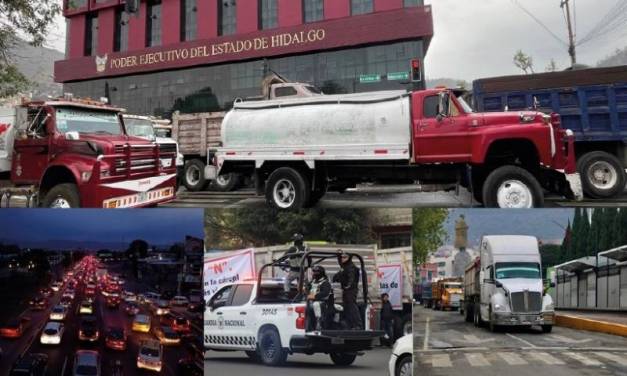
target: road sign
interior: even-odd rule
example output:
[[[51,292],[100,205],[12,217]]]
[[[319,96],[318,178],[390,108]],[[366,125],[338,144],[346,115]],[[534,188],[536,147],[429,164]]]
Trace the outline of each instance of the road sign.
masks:
[[[381,80],[381,76],[377,74],[370,74],[368,75],[361,75],[360,78],[360,83],[369,83],[380,82]]]
[[[392,73],[388,73],[387,76],[388,81],[405,81],[409,80],[409,72],[394,72]]]

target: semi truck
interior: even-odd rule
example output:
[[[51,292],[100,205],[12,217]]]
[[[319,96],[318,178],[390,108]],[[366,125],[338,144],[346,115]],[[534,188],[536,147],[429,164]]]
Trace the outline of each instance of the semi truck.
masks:
[[[429,307],[435,310],[458,310],[460,307],[460,302],[462,298],[463,284],[463,280],[460,278],[445,278],[432,282],[430,287],[431,291],[428,304]]]
[[[175,150],[161,149],[156,143],[127,135],[121,115],[124,110],[107,105],[100,101],[77,99],[68,93],[63,98],[41,101],[25,100],[20,104],[13,107],[0,109],[0,194],[8,206],[12,196],[28,196],[27,206],[39,206],[55,208],[124,208],[150,206],[169,201],[175,197],[176,181]]]
[[[541,259],[537,238],[530,236],[507,235],[491,236],[482,237],[480,245],[480,256],[471,262],[465,269],[464,282],[464,314],[467,322],[473,322],[477,328],[486,324],[491,331],[496,331],[501,327],[524,326],[522,327],[540,326],[544,333],[550,333],[555,320],[554,304],[550,295],[545,293],[543,284]]]
[[[474,108],[482,112],[521,111],[532,108],[545,113],[560,113],[562,127],[571,130],[575,136],[575,154],[577,161],[577,168],[582,178],[583,190],[588,197],[602,199],[619,196],[624,192],[627,176],[625,170],[627,166],[627,66],[606,68],[598,68],[515,76],[480,79],[473,83]]]
[[[489,207],[526,208],[543,206],[544,199],[543,188],[572,199],[582,199],[580,178],[576,170],[573,132],[562,130],[559,116],[526,111],[514,113],[474,113],[457,91],[440,88],[415,92],[391,91],[338,95],[318,95],[310,97],[236,102],[222,122],[220,148],[209,148],[205,179],[214,180],[225,174],[235,173],[251,178],[259,195],[264,195],[269,206],[287,210],[313,206],[330,190],[343,191],[364,182],[418,181],[422,184],[455,184],[467,187],[478,201]]]

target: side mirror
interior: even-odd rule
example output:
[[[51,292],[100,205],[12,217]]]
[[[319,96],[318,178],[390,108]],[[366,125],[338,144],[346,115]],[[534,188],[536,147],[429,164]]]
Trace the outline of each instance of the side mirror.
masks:
[[[438,114],[438,119],[443,119],[443,118],[448,116],[448,104],[449,96],[447,92],[443,91],[439,93]]]
[[[495,286],[498,288],[502,288],[503,286],[504,285],[500,282],[496,280],[495,282]]]
[[[79,132],[74,131],[70,131],[65,133],[65,139],[69,141],[76,141],[80,139],[80,135]]]

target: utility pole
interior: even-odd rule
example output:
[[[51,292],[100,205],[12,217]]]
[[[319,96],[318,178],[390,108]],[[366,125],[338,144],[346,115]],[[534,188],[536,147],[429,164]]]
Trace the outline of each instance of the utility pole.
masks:
[[[561,0],[560,7],[564,9],[565,7],[567,22],[569,37],[569,49],[568,51],[571,58],[571,63],[574,68],[577,62],[576,56],[575,35],[574,35],[570,9],[570,0]]]

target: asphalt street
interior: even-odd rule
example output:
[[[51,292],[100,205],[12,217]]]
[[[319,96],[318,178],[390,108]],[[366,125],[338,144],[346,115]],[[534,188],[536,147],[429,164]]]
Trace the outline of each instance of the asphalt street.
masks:
[[[418,305],[414,307],[414,319],[413,326],[415,355],[414,360],[414,375],[427,376],[461,375],[468,376],[536,376],[540,375],[569,376],[623,376],[627,374],[627,340],[622,337],[557,327],[549,334],[543,334],[539,328],[524,329],[518,328],[492,333],[486,328],[477,328],[471,323],[466,323],[463,316],[456,312],[430,310]]]
[[[391,353],[391,349],[385,348],[378,348],[373,350],[365,352],[363,356],[358,357],[353,365],[346,367],[338,367],[333,364],[328,355],[323,354],[307,355],[298,354],[289,356],[285,365],[278,367],[267,367],[251,360],[242,352],[216,352],[212,351],[206,352],[205,361],[205,375],[249,376],[253,375],[258,376],[337,376],[387,376],[387,366]]]
[[[318,203],[318,207],[327,208],[396,208],[419,207],[442,207],[446,208],[467,207],[478,207],[482,206],[472,199],[471,194],[463,188],[458,193],[454,191],[421,192],[419,186],[367,186],[356,189],[351,189],[344,193],[330,192]],[[254,191],[250,189],[243,189],[233,192],[189,192],[182,189],[177,193],[177,197],[174,201],[160,206],[166,207],[211,208],[262,208],[267,207],[264,197],[256,196]],[[572,207],[576,206],[595,207],[627,207],[627,190],[624,195],[610,200],[597,200],[587,199],[581,202],[568,201],[561,197],[551,195],[545,196],[545,207]]]
[[[20,315],[30,318],[30,325],[21,338],[15,339],[0,338],[0,347],[4,350],[4,355],[0,360],[0,375],[7,375],[13,364],[20,355],[27,353],[43,353],[48,355],[48,375],[71,375],[75,352],[80,349],[96,350],[100,353],[101,359],[102,375],[111,375],[113,363],[117,360],[122,361],[124,374],[132,375],[155,374],[151,372],[145,372],[136,370],[136,361],[140,342],[145,339],[156,338],[153,333],[140,333],[131,331],[132,316],[127,315],[124,311],[124,302],[117,308],[108,308],[101,293],[97,290],[94,306],[94,313],[98,322],[100,338],[97,342],[90,344],[78,341],[78,330],[80,319],[77,309],[84,296],[84,285],[76,289],[76,296],[68,310],[68,314],[64,320],[65,330],[62,339],[61,345],[42,345],[39,340],[43,328],[49,320],[50,309],[61,300],[62,291],[57,292],[49,299],[50,303],[44,311],[37,311],[27,310]],[[161,374],[168,375],[177,375],[177,368],[178,360],[185,357],[188,352],[180,345],[178,346],[164,346],[163,369]],[[117,351],[105,348],[104,339],[106,329],[113,326],[125,328],[127,335],[127,347],[125,351]],[[137,293],[144,293],[152,290],[140,282],[130,277],[130,272],[125,281],[123,289]],[[177,307],[173,311],[190,319],[198,321],[198,317],[193,316],[184,309]],[[123,270],[118,266],[114,267],[110,264],[106,264],[109,272],[113,271],[120,275]],[[152,315],[146,305],[140,305],[141,313]],[[152,316],[152,323],[159,323],[158,317]]]

